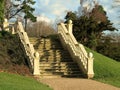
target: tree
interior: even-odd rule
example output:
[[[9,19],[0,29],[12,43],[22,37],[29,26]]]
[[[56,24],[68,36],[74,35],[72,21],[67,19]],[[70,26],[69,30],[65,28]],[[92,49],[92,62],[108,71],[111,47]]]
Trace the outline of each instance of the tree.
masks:
[[[29,36],[31,36],[38,37],[38,38],[42,36],[48,36],[52,34],[55,34],[56,33],[54,29],[51,25],[51,24],[44,21],[38,21],[40,22],[31,23],[30,21],[27,27],[27,32]]]
[[[100,53],[113,59],[117,61],[120,61],[120,46],[119,48],[120,43],[119,38],[120,40],[120,34],[118,37],[118,34],[114,33],[115,34],[110,34],[104,35],[101,39],[101,41],[99,41],[99,45],[97,46],[96,51]]]
[[[24,18],[25,20],[25,29],[26,31],[27,23],[28,18],[29,19],[34,22],[36,21],[36,18],[33,14],[33,12],[36,10],[31,6],[35,4],[35,1],[31,0],[13,0],[11,3],[10,0],[7,0],[3,3],[5,3],[5,17],[8,19],[14,18],[16,16],[20,17],[18,16],[20,16]]]
[[[4,14],[5,18],[9,19],[10,15],[10,12],[13,4],[12,4],[11,0],[4,0]]]
[[[4,0],[0,0],[0,26],[2,29],[2,25],[4,18]]]
[[[66,22],[70,20],[77,20],[77,15],[71,11],[67,12],[67,15],[65,16]]]
[[[32,14],[35,9],[30,6],[30,4],[33,5],[36,3],[32,0],[26,0],[24,1],[23,2],[23,8],[22,6],[23,12],[26,14],[24,15],[25,21],[25,30],[26,32],[27,23],[28,18],[29,19],[34,22],[36,21],[36,17]]]
[[[74,14],[71,12],[69,12],[73,14],[71,14],[67,13],[66,18],[67,21],[69,18],[73,20],[73,33],[77,40],[79,41],[90,48],[95,50],[99,40],[100,40],[103,33],[103,32],[107,30],[112,31],[116,30],[117,29],[113,27],[112,24],[106,15],[106,13],[101,5],[96,5],[94,9],[93,7],[93,9],[89,14],[89,16],[84,15],[76,18],[72,18]]]

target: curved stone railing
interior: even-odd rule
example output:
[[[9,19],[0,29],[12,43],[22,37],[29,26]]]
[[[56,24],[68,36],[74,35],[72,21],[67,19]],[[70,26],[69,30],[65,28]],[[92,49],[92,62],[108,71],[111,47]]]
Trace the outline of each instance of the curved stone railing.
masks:
[[[58,34],[60,38],[61,42],[65,48],[67,48],[71,55],[74,61],[78,63],[79,67],[82,69],[83,73],[87,75],[88,78],[93,78],[94,74],[93,67],[93,54],[91,52],[88,54],[85,49],[83,45],[78,43],[73,34],[72,33],[72,21],[70,20],[68,24],[66,24],[62,23],[58,24]]]
[[[33,44],[30,43],[29,38],[26,32],[25,32],[21,22],[17,22],[16,27],[16,31],[20,39],[22,44],[23,44],[25,52],[28,57],[28,58],[30,61],[31,66],[33,70],[33,74],[35,75],[39,75],[40,71],[39,73],[39,53],[34,50]]]
[[[33,73],[33,75],[40,75],[39,68],[39,53],[35,51],[35,50],[32,44],[30,43],[29,38],[26,32],[25,32],[21,22],[18,22],[14,24],[13,23],[10,30],[9,26],[10,28],[10,23],[7,22],[7,19],[5,19],[3,26],[4,26],[4,30],[5,30],[12,33],[13,34],[17,34],[19,38],[23,48],[25,55],[26,57],[27,55],[27,59],[29,60],[28,63],[29,61],[29,65],[32,69]]]

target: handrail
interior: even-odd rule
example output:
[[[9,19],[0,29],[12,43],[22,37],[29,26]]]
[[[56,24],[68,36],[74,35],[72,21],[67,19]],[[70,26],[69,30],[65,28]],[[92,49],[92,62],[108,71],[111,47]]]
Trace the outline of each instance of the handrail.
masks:
[[[34,65],[33,67],[34,64],[34,56],[35,50],[32,48],[34,48],[32,44],[30,44],[30,42],[26,32],[25,32],[21,22],[18,22],[17,28],[17,32],[23,45],[25,49],[26,55],[30,58],[30,62],[33,69]]]
[[[33,74],[36,75],[40,75],[39,68],[39,53],[35,51],[34,46],[33,48],[33,44],[30,43],[29,38],[26,32],[25,32],[21,22],[18,22],[17,25],[17,32],[24,47],[26,54],[28,57],[30,61],[31,65],[33,69]]]
[[[93,78],[94,74],[93,69],[93,57],[92,53],[88,54],[85,49],[83,45],[78,43],[73,34],[72,33],[72,21],[69,21],[68,25],[67,23],[67,27],[66,26],[66,24],[62,23],[61,22],[58,26],[58,34],[60,38],[60,39],[64,44],[63,46],[67,47],[67,48],[71,55],[73,59],[74,60],[78,63],[79,67],[83,70],[84,74],[86,74],[88,78]]]

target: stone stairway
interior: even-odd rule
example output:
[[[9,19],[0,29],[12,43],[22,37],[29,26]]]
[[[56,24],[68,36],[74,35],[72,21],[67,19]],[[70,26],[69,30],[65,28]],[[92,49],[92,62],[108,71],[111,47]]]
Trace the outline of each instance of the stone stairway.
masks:
[[[74,62],[71,57],[68,51],[63,48],[60,42],[57,38],[40,38],[30,37],[30,39],[29,37],[30,41],[34,46],[35,50],[39,52],[40,56],[40,76],[43,77],[50,77],[48,78],[52,77],[50,78],[55,77],[82,77],[83,75],[77,64],[77,63]]]

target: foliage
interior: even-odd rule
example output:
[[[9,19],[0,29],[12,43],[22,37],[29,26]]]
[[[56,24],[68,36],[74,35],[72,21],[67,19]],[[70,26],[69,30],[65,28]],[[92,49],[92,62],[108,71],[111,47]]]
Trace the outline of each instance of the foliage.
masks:
[[[8,6],[6,6],[6,15],[5,15],[7,18],[8,19],[15,17],[16,15],[20,16],[22,15],[20,15],[21,13],[21,12],[25,14],[24,17],[24,18],[28,18],[32,21],[34,21],[32,22],[36,21],[36,19],[34,15],[32,14],[35,9],[31,7],[33,6],[32,5],[36,4],[35,3],[35,1],[31,0],[14,0],[10,2],[10,0],[8,4],[7,1],[9,0],[7,0],[3,3],[10,5]]]
[[[98,41],[99,41],[101,37],[103,32],[107,30],[112,31],[116,30],[117,29],[113,27],[112,24],[106,15],[106,13],[103,9],[102,6],[98,5],[95,6],[95,7],[89,15],[89,18],[88,16],[84,16],[76,17],[78,16],[74,14],[76,13],[70,12],[68,12],[65,18],[66,19],[66,23],[69,19],[73,20],[73,33],[77,40],[84,44],[85,45],[95,50],[97,45],[98,45]]]
[[[24,15],[25,21],[25,32],[27,28],[27,21],[29,18],[32,22],[36,22],[36,17],[32,14],[35,9],[30,6],[30,4],[33,5],[36,3],[32,0],[24,0],[22,4],[23,4],[23,7],[20,8],[24,10],[22,11],[26,14]]]
[[[23,2],[23,7],[20,7],[24,10],[23,11],[25,14],[24,18],[26,18],[24,19],[28,18],[32,21],[35,22],[36,21],[36,17],[32,14],[34,10],[35,12],[35,9],[30,6],[30,4],[33,5],[36,3],[32,0],[26,0],[24,1]]]
[[[86,49],[86,50],[93,53],[94,57],[94,69],[95,75],[94,80],[95,80],[109,84],[119,87],[120,87],[120,63],[112,59],[102,55],[94,51],[87,48]]]
[[[19,19],[22,20],[21,16],[22,17],[25,19],[25,30],[26,32],[27,22],[28,19],[32,21],[32,22],[36,22],[36,18],[33,14],[33,12],[36,10],[31,6],[35,4],[35,1],[33,0],[13,0],[8,2],[8,0],[7,0],[3,3],[7,4],[5,7],[5,15],[7,19],[16,18],[19,20]]]
[[[18,75],[7,73],[2,73],[4,72],[1,73],[0,71],[0,90],[52,90],[50,87],[39,82],[32,78]]]
[[[31,74],[29,69],[28,67],[28,63],[26,58],[23,52],[23,49],[21,47],[20,41],[16,35],[13,35],[7,32],[3,31],[1,31],[0,34],[1,35],[0,40],[0,71],[2,68],[2,70],[11,72],[16,73],[23,74],[21,75]]]
[[[71,11],[70,12],[69,11],[65,17],[66,21],[66,22],[70,20],[77,20],[77,15]]]
[[[9,38],[13,37],[13,35],[7,31],[3,30],[1,31],[0,32],[0,38],[5,38],[9,37]]]
[[[4,17],[4,0],[0,0],[0,24],[2,24]]]
[[[109,35],[108,37],[108,35],[101,38],[103,39],[100,41],[98,46],[97,47],[96,51],[100,53],[113,59],[117,61],[120,61],[120,46],[119,48],[120,42],[115,42],[118,41],[118,40],[113,39],[112,36]]]

